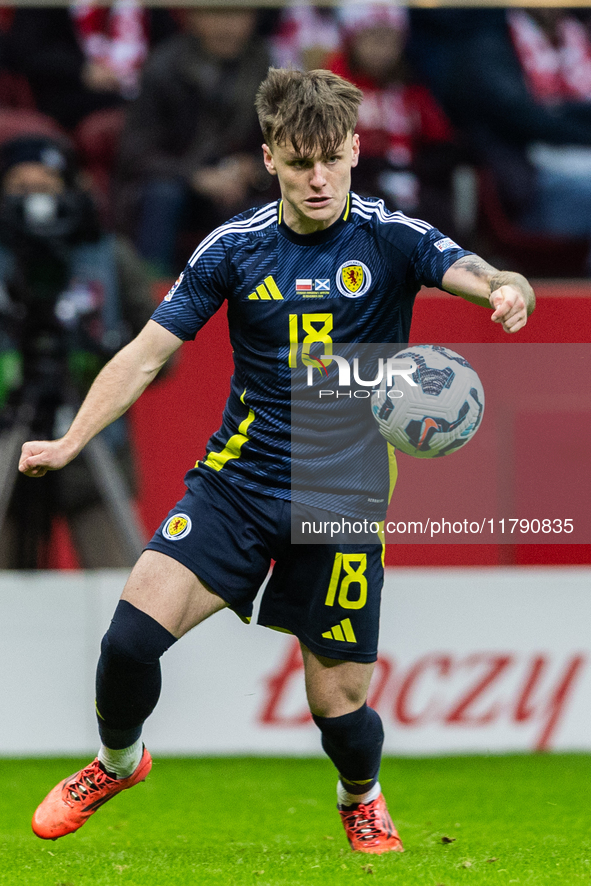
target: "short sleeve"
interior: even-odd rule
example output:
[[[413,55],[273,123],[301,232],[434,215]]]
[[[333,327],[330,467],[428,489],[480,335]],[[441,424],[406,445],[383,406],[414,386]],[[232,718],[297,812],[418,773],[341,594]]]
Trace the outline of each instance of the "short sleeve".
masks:
[[[198,332],[220,307],[227,296],[228,291],[224,260],[215,267],[207,267],[207,263],[201,260],[194,265],[189,262],[181,274],[152,315],[152,319],[184,341],[193,340]]]
[[[455,242],[435,228],[431,228],[420,239],[411,257],[411,265],[418,284],[427,286],[440,288],[444,274],[459,258],[473,253],[462,248]]]

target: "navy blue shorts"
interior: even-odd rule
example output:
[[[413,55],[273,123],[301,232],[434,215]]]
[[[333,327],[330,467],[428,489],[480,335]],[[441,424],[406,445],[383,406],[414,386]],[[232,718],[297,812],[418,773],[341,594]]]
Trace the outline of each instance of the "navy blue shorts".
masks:
[[[383,571],[382,543],[328,544],[291,544],[291,502],[245,490],[210,470],[200,468],[189,471],[185,478],[187,493],[170,512],[147,546],[182,563],[216,593],[245,621],[249,621],[253,611],[253,602],[274,561],[272,573],[263,593],[258,619],[258,624],[292,633],[314,653],[331,658],[367,662],[376,661]]]

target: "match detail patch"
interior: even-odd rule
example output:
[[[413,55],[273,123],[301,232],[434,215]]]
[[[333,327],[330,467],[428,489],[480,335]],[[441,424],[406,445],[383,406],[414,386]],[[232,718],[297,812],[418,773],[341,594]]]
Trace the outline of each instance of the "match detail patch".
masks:
[[[192,527],[192,523],[190,517],[182,513],[174,515],[168,519],[163,529],[163,535],[170,540],[178,540],[188,535]]]

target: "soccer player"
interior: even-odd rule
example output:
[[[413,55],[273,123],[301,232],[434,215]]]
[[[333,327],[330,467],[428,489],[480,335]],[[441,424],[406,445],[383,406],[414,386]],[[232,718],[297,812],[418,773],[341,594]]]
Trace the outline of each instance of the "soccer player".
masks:
[[[534,306],[534,293],[523,276],[497,270],[426,223],[389,212],[381,201],[360,198],[350,191],[351,170],[357,163],[360,147],[355,128],[361,91],[331,72],[271,69],[255,101],[264,137],[263,154],[267,170],[279,180],[281,200],[240,215],[214,231],[197,248],[184,271],[137,338],[119,352],[98,376],[67,434],[59,440],[25,443],[19,469],[34,478],[67,465],[96,433],[127,410],[184,340],[191,340],[226,299],[235,370],[220,429],[210,438],[205,455],[186,476],[186,494],[167,516],[135,566],[102,643],[95,687],[101,748],[95,761],[54,788],[36,810],[32,827],[39,837],[55,839],[79,828],[103,803],[146,778],[152,761],[141,740],[142,724],[157,704],[161,683],[159,658],[190,629],[226,606],[248,622],[255,597],[273,559],[275,563],[261,603],[259,623],[293,632],[301,642],[307,698],[325,750],[338,771],[338,808],[352,849],[370,853],[402,851],[402,844],[388,813],[378,780],[383,734],[381,719],[365,702],[377,651],[379,607],[383,575],[380,539],[364,544],[290,544],[290,377],[298,359],[316,343],[328,350],[333,342],[407,342],[414,298],[422,284],[439,287],[493,311],[491,319],[513,334],[522,328]],[[330,629],[344,621],[339,637]],[[341,512],[355,514],[346,500]]]

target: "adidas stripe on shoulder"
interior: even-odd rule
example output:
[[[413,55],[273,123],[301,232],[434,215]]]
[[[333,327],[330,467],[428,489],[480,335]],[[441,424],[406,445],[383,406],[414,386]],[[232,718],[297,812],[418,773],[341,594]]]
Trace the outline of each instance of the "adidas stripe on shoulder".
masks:
[[[206,251],[221,239],[228,235],[259,231],[273,224],[277,220],[278,200],[258,210],[248,218],[240,220],[232,220],[218,227],[201,242],[190,258],[188,264],[192,267]]]
[[[428,223],[420,219],[410,218],[400,211],[391,212],[385,208],[384,200],[370,199],[363,199],[356,194],[352,194],[352,205],[351,212],[369,220],[375,217],[381,222],[387,224],[400,224],[408,227],[420,233],[425,233],[434,227]]]

